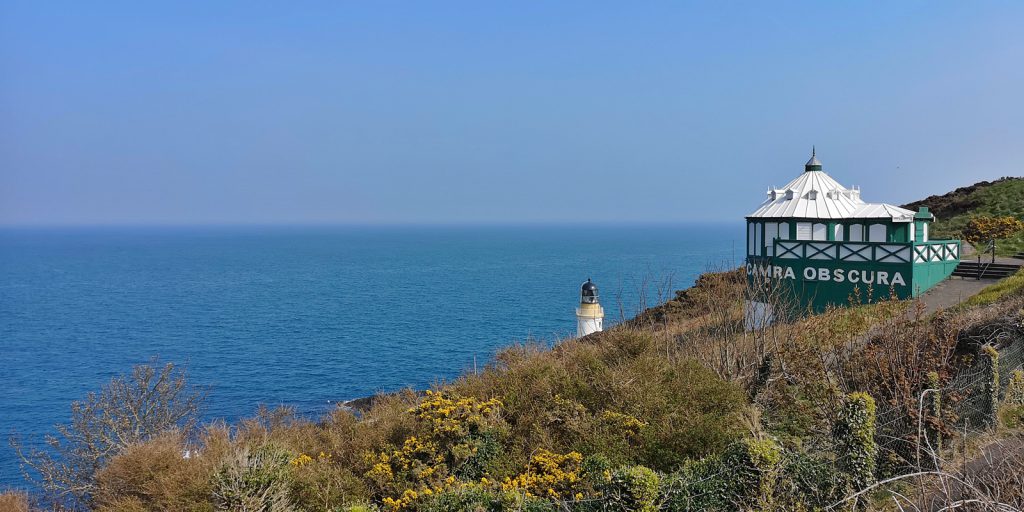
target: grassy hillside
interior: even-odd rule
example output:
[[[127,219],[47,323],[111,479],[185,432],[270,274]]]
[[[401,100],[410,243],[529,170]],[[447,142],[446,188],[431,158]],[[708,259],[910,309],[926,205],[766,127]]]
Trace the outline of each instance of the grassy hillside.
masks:
[[[95,511],[250,510],[358,512],[565,511],[671,511],[822,510],[878,479],[921,471],[918,432],[923,423],[930,433],[955,436],[965,409],[956,402],[966,389],[960,374],[973,340],[1000,325],[1014,331],[1024,320],[1024,281],[1015,278],[987,295],[985,300],[934,319],[908,313],[908,302],[889,302],[841,309],[752,332],[742,330],[743,273],[706,273],[693,288],[628,323],[594,335],[549,346],[515,346],[499,354],[492,365],[422,394],[409,391],[379,398],[361,415],[342,407],[315,421],[286,410],[267,411],[232,425],[216,423],[191,430],[162,427],[138,433],[139,411],[163,411],[186,394],[160,392],[160,386],[112,383],[106,391],[79,403],[57,459],[35,458],[48,474],[36,488],[49,500]],[[985,465],[980,475],[1005,475],[971,484],[1002,493],[1024,488],[1004,474],[1024,474],[1024,462],[994,471]],[[859,510],[892,510],[890,492],[859,499]],[[918,399],[925,388],[951,389],[940,404],[921,409]],[[1024,422],[1024,409],[1005,409],[1007,425]],[[932,480],[912,489],[896,487],[893,492],[935,493]],[[1001,501],[1022,505],[1024,496],[1001,494]],[[944,458],[966,444],[952,437]],[[26,499],[15,493],[0,496],[16,504]],[[73,468],[49,461],[76,460]]]
[[[199,425],[187,401],[194,396],[175,369],[136,371],[72,406],[72,420],[43,452],[23,453],[45,510],[86,510],[109,512],[256,510],[276,511],[393,512],[531,511],[536,512],[693,512],[921,509],[909,501],[959,507],[964,503],[992,503],[991,511],[1024,508],[1024,443],[1002,446],[994,460],[972,451],[996,439],[1024,439],[1024,373],[1010,374],[1024,363],[1024,272],[990,287],[959,307],[927,317],[918,303],[890,301],[832,309],[822,313],[745,332],[742,306],[749,289],[742,269],[703,275],[690,289],[618,326],[583,338],[511,347],[499,353],[489,366],[423,392],[406,391],[375,398],[359,413],[343,406],[315,420],[286,409],[266,410],[232,424]],[[940,220],[933,233],[955,235],[971,215],[1024,215],[1024,178],[1006,178],[967,187],[906,206],[928,205]],[[0,510],[29,510],[28,494],[0,492]],[[992,396],[994,372],[1004,384],[1004,397]],[[1024,250],[1024,239],[1003,245],[1002,251]]]
[[[914,211],[921,206],[928,206],[937,219],[932,229],[932,237],[957,237],[972,216],[983,215],[1013,216],[1024,219],[1024,177],[1006,177],[991,182],[983,181],[967,187],[962,187],[943,195],[933,196],[903,206]],[[997,244],[997,252],[1001,255],[1011,255],[1024,251],[1024,232],[1010,239]]]

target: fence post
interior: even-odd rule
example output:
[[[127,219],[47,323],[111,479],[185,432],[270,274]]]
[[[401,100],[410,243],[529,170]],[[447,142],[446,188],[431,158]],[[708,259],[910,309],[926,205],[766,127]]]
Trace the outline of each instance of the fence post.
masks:
[[[935,451],[940,453],[942,446],[941,426],[942,424],[942,413],[941,409],[942,405],[942,390],[940,386],[939,377],[937,372],[932,371],[927,374],[928,387],[935,390],[931,395],[930,411],[934,419],[933,421],[928,423],[928,429]]]
[[[875,439],[876,421],[876,405],[874,400],[868,393],[856,392],[847,396],[841,406],[838,417],[833,429],[833,437],[837,447],[840,468],[853,477],[855,485],[862,489],[873,482],[876,465],[877,447]]]
[[[986,345],[981,349],[988,366],[988,374],[986,378],[984,390],[985,394],[986,412],[985,422],[988,427],[993,428],[997,425],[997,421],[999,402],[1000,383],[999,370],[999,355],[995,348],[991,345]]]

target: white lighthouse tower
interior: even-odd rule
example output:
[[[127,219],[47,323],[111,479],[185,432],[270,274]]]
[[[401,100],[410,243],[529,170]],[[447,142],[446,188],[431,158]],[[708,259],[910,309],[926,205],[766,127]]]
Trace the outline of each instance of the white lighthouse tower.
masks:
[[[597,286],[589,279],[581,287],[580,307],[576,309],[577,325],[577,336],[580,337],[603,330],[603,319],[604,315],[603,308],[599,303]]]

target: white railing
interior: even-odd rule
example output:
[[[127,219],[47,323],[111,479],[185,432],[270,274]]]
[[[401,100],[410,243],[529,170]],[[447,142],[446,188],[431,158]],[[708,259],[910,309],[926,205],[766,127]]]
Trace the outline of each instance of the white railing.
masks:
[[[834,241],[800,241],[775,239],[766,249],[766,256],[782,260],[791,259],[804,259],[851,262],[908,263],[917,263],[947,261],[958,261],[960,256],[960,241],[937,240],[925,242],[905,243],[854,242]]]

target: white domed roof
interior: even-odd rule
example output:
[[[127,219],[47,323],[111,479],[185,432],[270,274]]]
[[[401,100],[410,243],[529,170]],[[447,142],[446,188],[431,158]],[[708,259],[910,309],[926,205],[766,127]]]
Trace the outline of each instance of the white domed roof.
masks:
[[[823,171],[814,168],[813,172],[805,172],[780,189],[769,190],[767,200],[747,218],[843,219],[889,219],[895,222],[909,222],[913,220],[914,212],[900,207],[882,203],[867,203],[861,199],[859,189],[845,187]],[[813,152],[805,167],[822,165]]]

